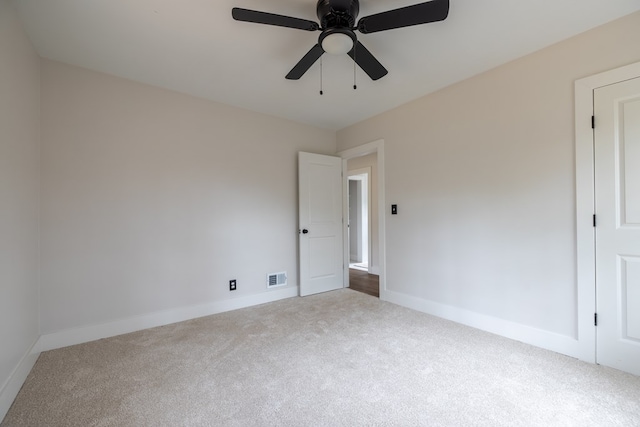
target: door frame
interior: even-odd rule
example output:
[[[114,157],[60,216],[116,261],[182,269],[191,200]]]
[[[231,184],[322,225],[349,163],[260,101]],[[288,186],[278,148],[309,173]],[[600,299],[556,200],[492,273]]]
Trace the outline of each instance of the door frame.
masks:
[[[595,231],[593,220],[595,213],[595,172],[594,168],[595,156],[594,149],[595,137],[592,125],[592,118],[594,114],[594,90],[601,87],[640,77],[640,62],[639,62],[581,79],[575,81],[575,122],[576,188],[576,251],[577,271],[578,345],[578,358],[593,363],[597,362],[596,333],[593,316],[596,311],[596,282]]]
[[[348,217],[348,206],[347,193],[348,179],[347,162],[349,159],[363,156],[374,153],[377,153],[377,177],[378,217],[378,248],[379,270],[379,298],[386,301],[386,254],[385,231],[385,196],[384,149],[384,140],[380,139],[359,146],[338,152],[337,155],[343,159],[343,218],[345,218],[343,222],[344,258],[344,286],[347,287],[349,283],[349,262],[348,239],[348,230],[346,218]],[[371,180],[369,180],[369,186],[371,187]]]

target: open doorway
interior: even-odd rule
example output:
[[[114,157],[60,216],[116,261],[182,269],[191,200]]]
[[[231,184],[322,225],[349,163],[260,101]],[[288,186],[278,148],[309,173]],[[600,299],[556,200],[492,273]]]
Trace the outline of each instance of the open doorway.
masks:
[[[370,228],[370,190],[371,186],[369,184],[371,172],[371,167],[361,169],[349,170],[348,183],[349,217],[348,215],[349,239],[349,262],[350,268],[358,269],[364,271],[368,271],[371,251],[370,236],[371,233]]]
[[[377,151],[348,159],[346,163],[347,176],[348,226],[349,288],[359,291],[378,297],[380,296],[379,263],[378,248],[379,250],[378,211],[374,207],[378,207],[378,193],[377,172],[378,156]]]
[[[363,158],[350,159],[347,164],[348,174],[348,229],[349,251],[349,288],[374,296],[379,298],[379,275],[369,273],[369,268],[374,266],[369,262],[372,258],[371,220],[372,216],[371,203],[372,197],[370,184],[372,172],[372,166],[367,166],[363,168],[354,169],[354,164],[369,163],[377,162],[376,154],[374,153]]]
[[[370,211],[369,224],[370,234],[369,239],[371,250],[368,262],[368,271],[359,271],[368,278],[377,278],[378,284],[378,297],[383,300],[387,300],[386,279],[385,223],[385,215],[384,140],[380,139],[372,142],[341,151],[337,154],[343,159],[343,218],[348,218],[348,184],[349,168],[356,169],[371,167],[371,175],[369,181],[371,196],[369,200]],[[344,286],[354,289],[357,285],[357,278],[351,279],[351,273],[359,270],[349,269],[349,262],[348,221],[344,221],[343,226],[344,260],[343,265],[344,276],[343,280]]]

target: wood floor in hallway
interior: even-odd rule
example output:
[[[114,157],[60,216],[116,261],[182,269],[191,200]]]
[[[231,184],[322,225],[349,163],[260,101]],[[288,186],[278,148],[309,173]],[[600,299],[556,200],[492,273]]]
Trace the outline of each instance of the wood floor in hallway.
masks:
[[[370,274],[366,271],[350,268],[349,271],[349,287],[353,290],[361,292],[377,297],[379,297],[379,276]]]

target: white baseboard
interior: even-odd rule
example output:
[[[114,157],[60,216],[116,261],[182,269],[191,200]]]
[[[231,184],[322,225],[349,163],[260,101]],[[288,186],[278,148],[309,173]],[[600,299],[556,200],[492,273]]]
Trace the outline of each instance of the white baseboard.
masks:
[[[37,341],[35,341],[28,351],[23,356],[18,364],[0,390],[0,422],[2,421],[7,413],[30,372],[37,360],[40,354],[37,350]]]
[[[459,323],[518,341],[566,355],[584,360],[579,342],[576,338],[555,333],[498,318],[435,302],[387,290],[380,296],[383,300],[432,315]]]
[[[199,305],[179,308],[123,319],[105,323],[80,327],[42,335],[38,341],[37,346],[37,351],[46,351],[133,332],[154,327],[161,326],[238,309],[298,296],[299,292],[298,286],[274,290],[258,294]]]

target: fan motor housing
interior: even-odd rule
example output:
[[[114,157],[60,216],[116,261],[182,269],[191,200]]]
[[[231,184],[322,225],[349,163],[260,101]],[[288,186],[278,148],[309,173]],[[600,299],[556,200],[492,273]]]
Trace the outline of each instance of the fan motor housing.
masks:
[[[359,0],[319,0],[317,4],[317,15],[320,21],[322,29],[331,28],[354,28],[355,26],[356,18],[359,12]]]

